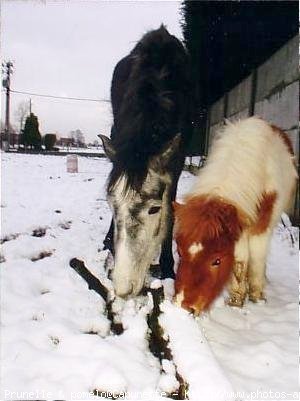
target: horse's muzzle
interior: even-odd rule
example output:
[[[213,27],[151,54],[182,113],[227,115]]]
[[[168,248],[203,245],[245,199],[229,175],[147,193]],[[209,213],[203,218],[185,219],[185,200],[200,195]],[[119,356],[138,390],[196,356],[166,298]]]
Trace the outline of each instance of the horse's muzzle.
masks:
[[[144,280],[133,280],[126,278],[127,279],[117,278],[115,277],[113,280],[113,284],[115,291],[116,295],[122,298],[125,298],[137,296],[140,292],[143,286],[143,284]]]

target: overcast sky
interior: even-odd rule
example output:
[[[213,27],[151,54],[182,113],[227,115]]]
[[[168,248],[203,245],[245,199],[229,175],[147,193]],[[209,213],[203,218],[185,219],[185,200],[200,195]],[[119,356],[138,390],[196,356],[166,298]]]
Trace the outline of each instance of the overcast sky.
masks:
[[[115,64],[132,49],[141,36],[148,30],[158,28],[162,22],[167,26],[169,32],[180,38],[182,37],[180,25],[180,1],[111,1],[71,0],[67,1],[11,0],[2,0],[1,15],[2,60],[12,60],[14,64],[14,73],[11,80],[11,89],[41,94],[98,99],[109,99],[111,78]],[[32,96],[32,110],[39,118],[41,133],[57,133],[61,136],[67,136],[71,130],[82,129],[87,141],[94,141],[99,133],[110,134],[111,110],[110,104],[70,100],[47,99]],[[20,102],[29,100],[30,96],[11,93],[11,122],[17,125],[16,110]],[[5,97],[2,91],[2,108],[1,115],[4,122]]]

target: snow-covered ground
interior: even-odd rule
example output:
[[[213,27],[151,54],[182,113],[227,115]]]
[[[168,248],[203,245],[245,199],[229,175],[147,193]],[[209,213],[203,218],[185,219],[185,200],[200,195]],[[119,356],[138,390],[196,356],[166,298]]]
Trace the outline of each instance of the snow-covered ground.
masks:
[[[110,222],[110,212],[105,199],[105,182],[111,166],[105,159],[79,157],[79,174],[67,174],[66,169],[66,158],[38,155],[2,154],[2,191],[1,210],[2,214],[1,287],[1,399],[61,399],[68,400],[99,399],[99,395],[110,397],[110,391],[121,396],[125,391],[130,399],[160,399],[164,392],[171,393],[176,386],[173,365],[165,361],[162,373],[158,361],[148,350],[146,315],[151,305],[150,298],[140,297],[122,304],[121,318],[126,331],[120,336],[109,335],[109,322],[104,313],[105,304],[99,295],[88,289],[87,285],[69,266],[69,260],[74,257],[82,259],[94,275],[109,285],[103,266],[107,253],[101,250],[103,239]],[[293,400],[299,398],[298,387],[298,267],[297,230],[279,225],[273,237],[268,263],[267,304],[246,304],[242,310],[225,306],[223,297],[219,298],[210,312],[196,319],[176,307],[168,299],[162,306],[161,324],[169,334],[170,344],[178,371],[189,384],[188,398],[199,401],[217,400]],[[183,173],[179,185],[179,195],[187,191],[194,178],[187,173]],[[295,237],[296,245],[292,245],[290,233]],[[97,388],[98,396],[89,394]]]
[[[58,146],[58,147],[61,152],[78,153],[92,153],[99,154],[97,153],[103,154],[104,152],[103,147],[99,145],[99,147],[89,147],[85,148],[79,147],[64,147]]]

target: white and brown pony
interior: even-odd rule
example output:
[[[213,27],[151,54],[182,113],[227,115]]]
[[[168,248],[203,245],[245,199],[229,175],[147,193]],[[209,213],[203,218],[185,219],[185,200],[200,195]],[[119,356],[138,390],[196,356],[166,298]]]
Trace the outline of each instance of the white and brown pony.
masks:
[[[174,203],[176,221],[175,226],[175,233],[180,261],[175,282],[176,300],[183,307],[197,313],[208,308],[229,280],[229,305],[242,306],[247,295],[252,302],[264,299],[265,273],[266,258],[272,230],[278,221],[282,212],[288,209],[296,185],[297,175],[291,142],[286,134],[278,128],[269,124],[258,117],[252,117],[241,121],[227,124],[215,141],[205,167],[201,170],[193,189],[185,198],[185,204]]]

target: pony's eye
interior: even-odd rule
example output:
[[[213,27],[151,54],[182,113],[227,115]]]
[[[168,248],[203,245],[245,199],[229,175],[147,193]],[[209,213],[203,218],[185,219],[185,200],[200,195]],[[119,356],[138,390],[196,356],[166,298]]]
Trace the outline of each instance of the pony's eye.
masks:
[[[212,266],[217,267],[221,264],[221,260],[218,258],[214,260],[212,264]]]
[[[160,209],[160,206],[155,206],[151,207],[148,211],[149,216],[150,215],[158,213]]]

